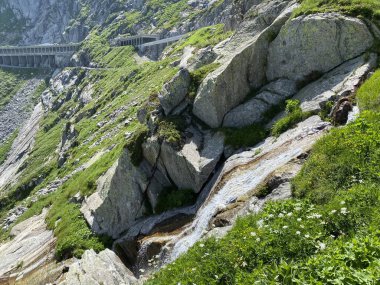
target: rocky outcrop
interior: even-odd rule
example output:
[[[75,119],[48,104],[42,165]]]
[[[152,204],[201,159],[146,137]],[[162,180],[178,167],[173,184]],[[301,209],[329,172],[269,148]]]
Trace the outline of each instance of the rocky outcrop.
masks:
[[[145,196],[146,191],[150,184],[149,177],[151,169],[147,162],[143,162],[139,168],[133,165],[127,151],[125,151],[115,164],[102,176],[97,181],[98,186],[96,192],[84,200],[81,210],[92,229],[95,233],[105,234],[117,238],[124,231],[129,228],[132,223],[137,219],[143,216],[148,210],[145,206],[149,204]]]
[[[301,16],[286,23],[276,38],[271,44],[269,48],[267,76],[269,81],[281,78],[286,78],[302,82],[310,80],[310,77],[325,73],[336,67],[342,63],[360,55],[370,48],[374,41],[373,37],[364,22],[358,19],[344,16],[337,14],[318,14],[314,15]]]
[[[192,189],[196,194],[200,191],[210,176],[223,153],[224,145],[224,137],[219,133],[214,134],[210,132],[207,132],[203,135],[194,128],[190,128],[186,132],[192,136],[186,142],[180,150],[176,150],[169,144],[164,142],[161,147],[161,152],[160,159],[165,167],[166,172],[174,183],[179,189]]]
[[[283,80],[278,80],[264,87],[258,94],[248,101],[246,103],[242,104],[228,112],[224,118],[223,123],[223,127],[233,127],[237,128],[247,126],[254,124],[263,122],[265,119],[265,114],[274,106],[278,105],[284,101],[289,98],[297,92],[296,83],[293,81],[282,79]]]
[[[5,282],[9,282],[10,285],[17,279],[29,274],[54,258],[54,254],[55,240],[52,231],[46,229],[45,218],[47,210],[44,210],[42,214],[38,216],[35,216],[15,226],[10,233],[13,238],[11,241],[0,245],[0,283]]]
[[[76,146],[78,144],[75,140],[78,135],[78,131],[75,128],[74,124],[67,122],[65,126],[62,134],[61,143],[59,147],[59,151],[58,166],[62,167],[66,161],[68,157],[68,152],[71,148]]]
[[[201,85],[194,103],[193,114],[212,127],[219,127],[227,113],[242,102],[250,91],[259,88],[267,81],[286,78],[304,84],[316,79],[325,73],[343,63],[360,55],[366,51],[373,45],[374,39],[364,22],[360,20],[335,14],[322,14],[299,17],[286,22],[291,12],[287,10],[274,21],[272,25],[255,37],[250,44],[240,50],[228,61],[223,63],[221,67],[207,76]],[[260,113],[265,109],[265,105],[253,99],[252,101],[236,110],[226,118],[226,126],[237,126],[241,123],[233,120],[237,112],[243,112],[243,118],[238,120],[242,121],[247,117],[252,123],[260,119],[259,115],[250,115],[250,110],[256,106]]]
[[[377,58],[377,54],[371,54],[369,57],[365,56],[361,56],[346,62],[333,70],[327,73],[318,80],[308,85],[297,93],[294,97],[294,99],[300,100],[302,110],[316,112],[320,111],[324,106],[327,101],[335,101],[340,98],[352,95],[366,78],[367,74],[376,67]]]
[[[173,79],[166,83],[161,91],[158,96],[162,107],[164,109],[165,115],[169,115],[171,111],[181,103],[185,98],[188,93],[189,86],[191,81],[189,72],[185,69],[181,69],[173,78]]]
[[[71,265],[68,272],[64,277],[64,280],[58,284],[60,285],[117,285],[121,284],[126,285],[131,285],[140,284],[130,271],[128,270],[115,253],[107,249],[97,254],[92,250],[88,250],[83,254],[82,258]]]
[[[175,259],[196,242],[207,234],[213,227],[211,222],[217,214],[229,208],[230,205],[239,201],[247,201],[247,197],[255,196],[257,188],[278,170],[309,151],[313,145],[329,128],[330,124],[322,121],[318,116],[314,116],[301,123],[294,129],[288,131],[277,138],[269,138],[257,147],[245,152],[235,155],[228,159],[219,175],[202,207],[199,209],[193,222],[180,233],[168,244],[162,252],[164,256],[163,260],[167,261]]]
[[[270,43],[290,16],[293,8],[285,9],[287,1],[280,11],[273,1],[273,6],[265,7],[267,9],[259,12],[265,14],[269,24],[268,24],[250,38],[246,38],[243,46],[235,46],[236,50],[226,58],[220,60],[222,65],[213,72],[208,75],[201,85],[194,102],[193,114],[210,126],[215,128],[221,126],[225,114],[242,102],[251,90],[259,88],[266,83],[266,69],[268,48]]]
[[[33,110],[29,105],[32,103],[32,97],[38,86],[42,83],[40,79],[37,78],[26,81],[25,83],[11,99],[9,103],[3,107],[0,108],[0,144],[6,141],[9,136],[26,122],[30,116]]]
[[[32,114],[28,120],[20,131],[5,162],[0,166],[0,189],[6,185],[16,180],[19,174],[20,174],[19,170],[23,163],[26,159],[30,150],[32,149],[35,140],[35,136],[39,128],[39,123],[43,115],[43,108],[40,102],[35,108]]]
[[[69,32],[64,35],[64,32],[68,25],[70,20],[76,17],[81,8],[78,1],[74,0],[70,0],[64,3],[56,0],[52,0],[48,2],[41,0],[6,0],[2,5],[6,8],[11,9],[13,15],[18,21],[19,25],[22,25],[21,29],[22,33],[20,41],[25,44],[33,44],[66,42],[76,42],[82,40],[84,35],[79,33]]]

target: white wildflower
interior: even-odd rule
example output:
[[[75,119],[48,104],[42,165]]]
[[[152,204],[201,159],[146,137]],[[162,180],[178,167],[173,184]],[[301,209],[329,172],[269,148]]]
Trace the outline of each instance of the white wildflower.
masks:
[[[333,210],[332,209],[331,214],[335,214],[337,211],[338,210]]]
[[[242,267],[246,267],[247,265],[248,264],[244,261],[242,264]]]
[[[295,208],[296,211],[301,211],[302,208],[298,206],[296,207]]]
[[[347,202],[344,201],[341,201],[340,204],[343,205]]]
[[[199,245],[202,249],[205,245],[203,243]]]
[[[287,226],[283,226],[283,229],[287,229],[289,227]]]
[[[289,217],[291,217],[293,215],[292,212],[290,212],[286,215]]]
[[[301,218],[297,218],[298,223],[299,222],[303,220]]]
[[[305,238],[309,238],[310,236],[311,235],[307,234],[306,233]]]
[[[340,213],[341,211],[341,214],[345,215],[350,212],[347,211],[347,208],[341,208]]]
[[[302,233],[300,231],[296,231],[296,234],[299,235]]]
[[[281,218],[285,216],[283,215],[285,214],[281,213],[277,216]]]
[[[261,239],[260,238],[256,238],[256,242],[260,242]]]
[[[255,236],[257,235],[256,232],[251,232],[250,235],[254,237]]]

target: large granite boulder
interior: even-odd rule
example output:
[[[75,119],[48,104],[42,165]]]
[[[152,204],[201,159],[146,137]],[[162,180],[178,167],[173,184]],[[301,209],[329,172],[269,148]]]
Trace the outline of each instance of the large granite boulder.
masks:
[[[203,135],[192,127],[189,131],[192,135],[183,146],[180,150],[174,149],[169,143],[164,142],[161,147],[161,154],[160,158],[165,166],[167,172],[171,179],[179,189],[192,189],[196,194],[200,191],[209,178],[219,160],[223,153],[224,147],[224,136],[220,133],[213,134],[208,132]]]
[[[127,229],[139,218],[146,214],[149,209],[146,193],[151,188],[157,190],[165,187],[164,178],[155,179],[152,173],[152,169],[148,162],[144,161],[137,167],[131,161],[129,153],[126,150],[119,159],[105,174],[98,179],[97,184],[97,191],[89,197],[86,197],[82,205],[81,211],[94,232],[101,234],[106,234],[114,238],[118,238],[121,233]]]
[[[166,115],[167,115],[184,100],[188,92],[191,80],[189,72],[185,69],[181,69],[170,81],[165,84],[162,90],[158,96],[162,107]]]
[[[286,23],[275,40],[271,44],[269,48],[267,76],[269,81],[279,78],[286,78],[299,81],[306,81],[310,78],[327,72],[346,61],[356,57],[368,50],[373,44],[374,40],[372,35],[364,22],[358,19],[341,15],[334,13],[325,13],[298,17]]]
[[[92,250],[88,250],[83,254],[82,259],[78,260],[71,265],[68,272],[65,276],[64,280],[58,285],[117,285],[121,284],[126,285],[133,285],[139,283],[130,270],[129,271],[119,258],[113,251],[107,249],[97,254]]]
[[[223,153],[224,145],[224,137],[221,133],[203,132],[194,127],[189,127],[185,132],[187,137],[183,145],[179,148],[174,146],[167,142],[159,143],[158,139],[153,137],[143,144],[143,152],[144,156],[161,174],[165,174],[172,183],[179,189],[192,189],[196,194],[200,191],[215,168]]]
[[[224,117],[227,112],[241,103],[252,89],[257,89],[266,83],[266,75],[267,55],[270,42],[273,40],[273,36],[278,34],[281,28],[291,15],[293,6],[282,13],[275,9],[268,9],[264,12],[268,14],[272,13],[271,17],[268,16],[269,23],[266,28],[249,39],[247,44],[237,48],[228,58],[223,61],[221,66],[213,72],[208,75],[199,88],[194,104],[193,113],[204,122],[211,127],[215,128],[221,126]]]

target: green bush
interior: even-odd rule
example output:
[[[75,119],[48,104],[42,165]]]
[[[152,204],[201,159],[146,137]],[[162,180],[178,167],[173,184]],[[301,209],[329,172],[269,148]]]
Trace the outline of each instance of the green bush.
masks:
[[[161,213],[172,209],[181,207],[191,205],[196,202],[196,196],[194,192],[190,189],[179,189],[167,188],[163,190],[162,194],[159,196],[157,205],[155,209],[156,214],[157,213]]]
[[[286,103],[286,116],[278,120],[273,126],[271,131],[271,135],[277,137],[281,134],[297,125],[298,123],[303,121],[312,115],[312,113],[310,112],[303,112],[300,106],[300,101],[296,100],[288,100]]]
[[[222,128],[221,130],[225,136],[225,142],[226,144],[236,148],[253,146],[261,141],[267,137],[268,133],[262,125],[254,124],[249,126],[238,129],[234,128]]]
[[[125,147],[127,148],[130,154],[131,160],[134,166],[139,166],[143,158],[142,147],[142,145],[147,135],[148,131],[147,127],[142,125],[133,133],[133,135],[128,141]]]

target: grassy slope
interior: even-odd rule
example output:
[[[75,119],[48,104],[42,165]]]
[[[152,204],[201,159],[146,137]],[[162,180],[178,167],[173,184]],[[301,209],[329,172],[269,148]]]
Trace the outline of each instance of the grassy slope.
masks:
[[[227,236],[219,240],[211,239],[199,242],[184,255],[154,276],[147,284],[334,284],[374,284],[380,279],[380,233],[378,229],[380,225],[379,213],[380,199],[380,114],[375,103],[354,122],[343,128],[335,129],[316,144],[310,157],[300,174],[293,181],[295,199],[283,202],[273,202],[266,206],[262,213],[241,218]],[[366,90],[378,90],[378,72],[358,92],[359,105],[364,99],[368,106],[380,99],[380,93],[372,94],[370,100]]]
[[[80,165],[88,161],[97,153],[109,149],[101,158],[85,171],[76,174],[55,192],[30,205],[30,209],[20,218],[19,222],[40,212],[44,207],[51,206],[47,219],[49,228],[53,229],[57,238],[57,258],[64,258],[74,255],[79,257],[85,249],[92,248],[99,251],[108,244],[108,239],[94,235],[87,226],[77,206],[68,202],[70,198],[79,192],[83,195],[89,195],[96,189],[96,180],[118,159],[126,144],[125,133],[129,132],[134,133],[142,127],[134,119],[128,126],[124,125],[124,121],[128,118],[134,118],[139,107],[149,99],[152,104],[157,100],[156,94],[160,91],[164,83],[173,77],[177,71],[177,67],[171,67],[172,62],[178,60],[179,53],[159,62],[150,62],[139,65],[134,60],[135,50],[131,47],[110,47],[107,38],[107,30],[102,31],[94,30],[88,40],[83,44],[83,48],[90,54],[91,60],[108,69],[86,71],[78,69],[76,72],[81,79],[76,88],[81,90],[90,84],[94,91],[92,95],[93,99],[89,104],[81,107],[80,112],[85,115],[79,122],[75,123],[75,128],[79,134],[76,140],[76,146],[69,150],[69,159],[62,168],[58,168],[56,149],[60,142],[63,128],[68,121],[63,115],[69,110],[78,107],[78,100],[74,99],[67,101],[57,110],[49,112],[42,121],[40,131],[37,136],[35,147],[25,164],[25,169],[18,182],[7,197],[0,198],[0,204],[4,204],[3,213],[10,208],[58,177],[62,178]],[[221,35],[221,26],[209,28],[193,43],[195,37],[189,36],[191,40],[185,39],[178,44],[181,48],[174,48],[179,51],[188,45],[193,44],[198,47],[218,43],[210,39],[214,33],[218,33],[218,39],[226,38]],[[28,185],[30,181],[42,175],[45,179],[43,183],[35,188],[25,190],[24,185]],[[113,112],[118,114],[116,120],[110,123],[110,116]],[[107,126],[100,128],[96,125],[100,122],[107,122]],[[68,92],[62,92],[57,99],[64,99]],[[91,117],[95,109],[97,116]]]

